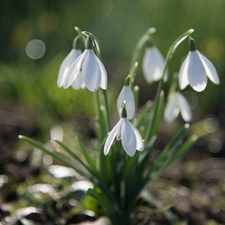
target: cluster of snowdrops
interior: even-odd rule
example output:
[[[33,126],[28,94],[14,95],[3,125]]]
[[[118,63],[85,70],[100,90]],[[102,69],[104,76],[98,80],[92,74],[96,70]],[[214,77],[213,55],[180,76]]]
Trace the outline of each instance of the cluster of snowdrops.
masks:
[[[55,137],[57,145],[57,151],[51,151],[41,144],[25,136],[20,137],[66,166],[72,168],[84,178],[92,183],[94,187],[86,192],[102,209],[97,213],[106,215],[114,225],[120,225],[131,224],[131,216],[138,204],[138,200],[142,197],[147,185],[151,185],[173,162],[183,156],[191,147],[197,139],[195,135],[187,137],[189,125],[185,124],[177,133],[173,139],[161,149],[160,153],[149,165],[149,160],[159,133],[162,117],[168,122],[173,122],[180,113],[186,123],[192,120],[192,113],[188,102],[181,92],[189,85],[198,93],[206,89],[208,77],[214,84],[219,84],[219,78],[215,68],[211,62],[197,50],[194,39],[190,35],[195,31],[191,29],[185,32],[172,43],[165,58],[154,44],[152,36],[156,30],[151,28],[140,38],[133,52],[129,74],[125,77],[123,87],[119,94],[117,101],[118,114],[120,118],[118,123],[111,129],[111,122],[108,104],[107,87],[107,71],[101,61],[101,54],[99,42],[93,34],[75,27],[78,34],[73,43],[73,48],[61,64],[58,76],[58,87],[67,88],[71,86],[75,89],[87,89],[93,93],[96,112],[95,124],[96,140],[95,145],[92,145],[92,149],[87,149],[80,139],[76,139],[79,145],[82,157]],[[143,74],[148,83],[158,82],[157,90],[154,101],[148,102],[136,113],[138,98],[139,87],[134,85],[138,65],[142,66]],[[169,79],[168,65],[179,45],[188,38],[189,40],[189,52],[182,64],[177,77],[174,77],[166,99],[163,84]]]

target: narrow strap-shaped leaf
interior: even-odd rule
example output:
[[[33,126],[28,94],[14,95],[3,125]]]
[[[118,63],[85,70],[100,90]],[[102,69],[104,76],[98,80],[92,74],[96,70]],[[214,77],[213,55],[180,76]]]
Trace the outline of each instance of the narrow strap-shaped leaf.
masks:
[[[83,162],[81,159],[77,158],[77,155],[76,157],[74,152],[73,152],[66,146],[61,142],[59,141],[56,142],[67,151],[68,151],[68,153],[73,155],[81,165],[83,165],[85,169],[89,172],[90,175],[92,175],[92,177],[88,179],[92,181],[95,179],[95,183],[98,184],[101,189],[106,193],[107,193],[108,196],[111,200],[111,202],[116,202],[116,201],[112,194],[108,188],[106,184],[102,178],[99,174],[97,170],[93,170],[84,163]]]
[[[138,128],[143,124],[145,123],[146,117],[146,116],[153,105],[153,102],[151,101],[147,101],[145,105],[144,105],[140,111],[140,112],[137,118],[136,127]]]
[[[152,183],[161,176],[170,165],[175,161],[185,154],[193,145],[196,142],[197,138],[195,135],[193,136],[192,136],[187,140],[185,142],[176,152],[172,157],[159,168],[155,171],[153,171],[150,173],[148,175],[150,179],[150,184]]]
[[[199,138],[195,135],[194,135],[190,137],[181,147],[174,155],[172,159],[171,157],[170,164],[171,164],[176,160],[185,155],[197,140]]]
[[[19,135],[19,138],[26,141],[35,147],[47,154],[59,162],[66,166],[70,168],[72,168],[81,175],[87,178],[89,177],[85,172],[76,166],[72,164],[55,153],[54,153],[47,149],[42,145],[34,140],[25,136]]]
[[[160,93],[158,104],[156,108],[154,119],[152,119],[152,124],[150,132],[150,135],[148,140],[152,138],[153,136],[157,135],[161,121],[162,121],[162,118],[164,106],[165,95],[163,89]]]
[[[93,189],[88,189],[87,194],[93,198],[102,206],[103,210],[109,213],[112,211],[117,210],[115,211],[119,211],[118,206],[112,202],[111,202],[107,199],[104,198],[104,193],[99,193],[97,192]],[[114,210],[113,209],[114,207]]]
[[[161,90],[158,99],[157,103],[158,104],[154,103],[155,104],[153,109],[151,119],[150,117],[149,124],[148,123],[147,128],[145,138],[145,139],[148,144],[148,140],[150,140],[153,136],[157,134],[161,120],[163,110],[165,95],[163,90]]]
[[[184,126],[178,133],[175,137],[170,143],[166,145],[162,151],[162,152],[155,161],[150,170],[150,172],[154,171],[155,168],[158,167],[159,164],[163,164],[165,160],[169,160],[170,156],[171,158],[177,146],[179,145],[186,135],[189,128],[189,124],[185,124]]]
[[[97,172],[96,166],[96,162],[92,159],[86,148],[84,146],[82,142],[77,138],[80,148],[81,151],[86,161],[91,169]]]
[[[61,142],[57,140],[55,141],[69,153],[67,154],[69,154],[83,166],[93,177],[94,179],[95,177],[98,181],[98,182],[102,184],[103,182],[102,180],[97,173],[96,169],[95,171],[88,167],[77,155],[64,144]]]

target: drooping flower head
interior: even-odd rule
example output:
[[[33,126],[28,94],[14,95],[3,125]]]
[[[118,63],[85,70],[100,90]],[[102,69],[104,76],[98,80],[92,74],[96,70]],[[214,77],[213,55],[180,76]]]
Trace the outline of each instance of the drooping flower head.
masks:
[[[154,46],[152,42],[148,41],[147,43],[147,47],[144,54],[142,67],[144,76],[147,82],[150,84],[161,79],[162,78],[164,65],[165,60],[163,56],[159,50]],[[168,77],[168,71],[166,71],[165,78],[166,81]]]
[[[219,84],[220,80],[216,70],[212,63],[196,49],[196,45],[194,40],[190,38],[190,51],[181,66],[179,73],[179,85],[181,90],[185,88],[190,84],[190,85],[195,91],[200,92],[204,90],[206,88],[207,84],[207,77],[215,84]]]
[[[133,157],[136,151],[136,150],[141,151],[144,149],[144,144],[141,136],[139,132],[135,127],[127,118],[127,112],[125,106],[125,104],[123,104],[121,110],[121,117],[119,121],[114,127],[109,134],[105,143],[104,150],[104,154],[107,155],[110,149],[115,138],[117,137],[117,140],[121,140],[122,144],[123,147],[125,151],[129,156]]]
[[[60,67],[57,83],[58,87],[63,87],[64,85],[65,80],[67,76],[68,71],[71,65],[82,53],[80,47],[80,43],[81,41],[79,36],[78,36],[74,39],[73,44],[73,48],[63,61]]]
[[[173,122],[178,116],[180,112],[182,117],[186,122],[190,122],[192,118],[192,115],[191,110],[189,104],[185,98],[180,92],[176,91],[174,92],[172,92],[169,96],[167,104],[165,109],[164,118],[168,123]]]
[[[100,86],[103,90],[107,88],[107,74],[104,66],[97,56],[95,54],[93,50],[93,41],[91,36],[88,36],[87,40],[86,41],[86,50],[74,61],[70,67],[64,84],[64,88],[67,88],[72,85],[74,89],[78,89],[83,87],[87,87],[90,91],[96,91]]]

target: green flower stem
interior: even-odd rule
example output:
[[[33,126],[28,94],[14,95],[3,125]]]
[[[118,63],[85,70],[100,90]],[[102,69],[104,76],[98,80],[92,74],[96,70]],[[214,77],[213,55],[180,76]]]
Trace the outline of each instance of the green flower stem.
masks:
[[[151,120],[154,121],[157,115],[156,114],[157,106],[159,102],[159,98],[161,90],[162,90],[162,86],[166,72],[169,62],[173,56],[177,48],[185,39],[191,35],[194,31],[193,29],[190,29],[184,33],[174,41],[169,50],[166,57],[164,66],[163,71],[162,77],[160,80],[158,84],[156,96],[154,102],[152,116]],[[148,124],[146,133],[145,138],[146,144],[151,139],[152,135],[151,133],[153,128],[154,123],[150,121],[149,120],[149,124]]]
[[[91,33],[86,31],[82,31],[81,34],[85,35],[86,37],[91,36],[93,38],[94,44],[93,42],[96,52],[96,53],[98,57],[98,58],[102,58],[101,57],[100,45],[96,37]]]
[[[101,120],[102,122],[101,117],[101,112],[100,107],[99,92],[97,91],[93,93],[94,97],[94,103],[95,109],[97,120],[97,122],[99,125],[100,126],[98,132],[97,132],[99,135],[99,137],[98,137],[101,143],[104,137],[103,136],[103,126]]]
[[[82,35],[82,31],[79,27],[75,26],[74,28],[75,30],[82,39],[85,46],[86,38],[86,37],[83,33]]]
[[[107,91],[105,90],[103,90],[103,94],[105,107],[106,113],[106,121],[107,119],[106,124],[106,132],[108,133],[110,130],[110,123],[109,108],[108,104]]]
[[[143,48],[148,40],[151,39],[151,35],[156,32],[156,30],[153,26],[152,28],[149,28],[141,38],[138,42],[136,46],[134,51],[133,52],[131,63],[130,71],[132,71],[133,67],[133,65],[136,63],[134,62],[139,62],[140,58],[141,52],[143,49]]]
[[[137,61],[134,63],[129,75],[128,75],[126,79],[130,78],[129,79],[129,84],[131,88],[133,85],[137,70],[138,66],[139,65]]]
[[[169,97],[172,93],[176,91],[178,83],[177,84],[178,80],[178,74],[176,73],[174,73],[173,76],[172,84],[171,84],[168,94],[168,99]]]

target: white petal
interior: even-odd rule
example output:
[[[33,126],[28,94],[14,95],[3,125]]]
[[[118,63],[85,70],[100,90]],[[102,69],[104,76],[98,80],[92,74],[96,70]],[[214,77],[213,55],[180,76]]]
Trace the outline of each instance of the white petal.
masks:
[[[189,65],[190,51],[187,57],[186,57],[181,66],[178,77],[179,81],[179,85],[181,90],[182,90],[187,87],[187,86],[189,83],[187,73],[188,63]]]
[[[136,148],[139,152],[140,151],[144,150],[144,143],[141,135],[134,125],[132,123],[131,125],[133,130],[136,138]]]
[[[155,58],[155,73],[153,75],[153,79],[154,81],[158,81],[162,76],[164,65],[165,60],[163,56],[159,50],[154,46],[152,48]],[[165,79],[167,75],[168,77],[168,71],[166,71],[166,72]]]
[[[105,143],[104,150],[103,150],[105,155],[107,155],[115,138],[119,129],[121,128],[122,120],[121,118],[119,121],[111,131],[109,134]]]
[[[197,52],[196,51],[192,51],[190,54],[189,62],[187,70],[189,84],[191,85],[194,90],[200,92],[204,90],[207,84],[207,77],[205,69],[199,56]]]
[[[177,92],[176,95],[177,93],[177,99],[180,111],[183,118],[186,122],[190,122],[192,118],[192,113],[188,102],[184,97],[183,95]]]
[[[84,51],[71,65],[69,68],[69,69],[65,77],[65,80],[63,86],[64,88],[68,88],[74,81],[78,75],[81,71],[80,72],[82,64],[82,63],[87,53]]]
[[[169,121],[169,123],[174,121],[177,117],[179,113],[179,110],[177,104],[177,100],[176,95],[172,94],[171,96],[170,94],[165,110],[164,114],[164,118],[168,123]]]
[[[218,84],[220,83],[220,80],[217,72],[214,66],[207,58],[197,51],[199,55],[204,67],[206,71],[206,73],[209,78],[213,83]]]
[[[72,82],[72,87],[76,90],[80,89],[80,87],[81,89],[83,85],[84,87],[83,77],[82,79],[82,74],[80,71],[79,73],[76,77],[73,83]]]
[[[134,117],[135,111],[135,105],[134,96],[132,91],[130,87],[125,85],[122,89],[117,100],[117,105],[118,113],[120,113],[121,106],[124,100],[125,102],[126,100],[126,105],[127,117],[128,119],[132,119]]]
[[[159,80],[162,76],[163,69],[164,65],[164,58],[157,48],[153,46],[154,47],[148,48],[146,50],[143,59],[143,63],[142,65],[143,69],[143,73],[145,78],[148,83],[153,83],[151,82]]]
[[[122,118],[124,121],[122,125],[121,136],[122,145],[124,149],[129,156],[133,157],[136,151],[136,140],[134,132],[128,119],[126,118]]]
[[[101,80],[100,87],[105,90],[107,89],[107,73],[103,64],[99,59],[96,55],[96,58],[100,69],[101,75]]]
[[[93,50],[92,49],[88,49],[87,52],[87,54],[84,60],[82,69],[83,79],[86,87],[91,91],[95,91],[99,88],[101,81],[101,74],[100,69]]]
[[[67,73],[71,64],[80,56],[82,52],[80,50],[72,49],[70,52],[63,61],[60,67],[60,70],[59,71],[57,83],[58,87],[62,87]]]

